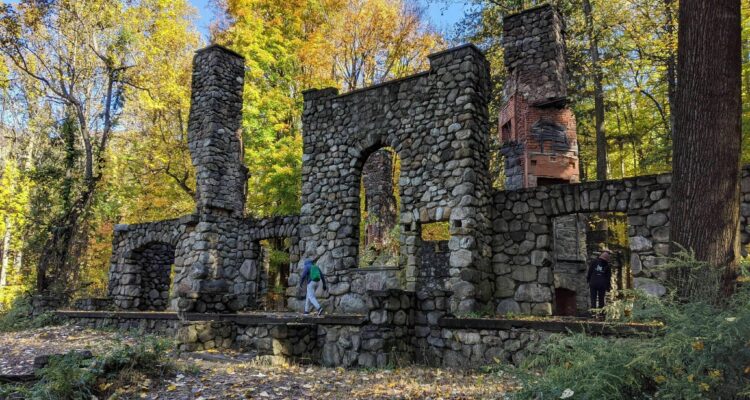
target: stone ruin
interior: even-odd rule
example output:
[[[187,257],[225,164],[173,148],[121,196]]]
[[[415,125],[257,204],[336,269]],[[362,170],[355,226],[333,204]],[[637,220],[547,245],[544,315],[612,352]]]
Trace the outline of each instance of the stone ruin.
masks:
[[[429,71],[344,94],[330,88],[304,91],[302,190],[301,215],[256,219],[244,216],[247,175],[240,136],[244,61],[239,55],[216,44],[195,53],[188,140],[197,177],[196,212],[178,219],[115,227],[108,293],[117,309],[225,313],[258,309],[264,273],[260,240],[289,237],[292,244],[286,304],[290,310],[302,310],[296,289],[303,258],[316,259],[329,279],[330,290],[320,298],[328,311],[336,313],[367,313],[370,291],[397,289],[412,293],[437,293],[445,297],[445,310],[451,314],[482,310],[549,315],[554,313],[556,288],[581,292],[581,282],[571,282],[555,252],[569,236],[555,233],[554,222],[561,217],[590,212],[619,212],[627,216],[631,268],[637,286],[661,291],[654,269],[669,252],[670,175],[666,174],[609,181],[537,186],[541,177],[576,182],[575,121],[565,103],[564,39],[561,18],[551,6],[542,6],[505,18],[505,51],[509,77],[499,133],[513,151],[508,157],[510,191],[492,190],[488,170],[489,136],[489,66],[481,51],[470,44],[429,55]],[[360,179],[367,156],[384,147],[392,147],[401,159],[400,192],[400,263],[397,267],[359,268]],[[425,252],[420,233],[424,223],[449,221],[450,235],[444,258]],[[743,213],[743,244],[748,242],[746,219]],[[521,163],[512,154],[526,155]],[[555,160],[565,160],[556,170]]]
[[[551,6],[541,6],[506,18],[504,43],[509,79],[499,124],[508,164],[508,190],[492,189],[488,169],[489,145],[489,66],[481,51],[471,44],[429,55],[429,71],[344,94],[330,88],[304,92],[301,214],[260,219],[247,217],[244,212],[248,170],[244,167],[240,132],[244,60],[234,52],[214,45],[195,53],[188,140],[197,177],[195,213],[176,219],[115,227],[108,296],[118,313],[90,311],[105,307],[101,301],[79,301],[80,311],[59,311],[79,323],[99,327],[133,328],[175,335],[186,351],[232,346],[278,357],[318,361],[329,366],[382,366],[405,359],[434,365],[467,367],[504,360],[518,363],[552,332],[593,329],[597,334],[626,334],[632,330],[593,324],[466,318],[475,312],[547,315],[588,309],[584,270],[587,254],[578,215],[594,213],[619,213],[626,220],[627,259],[635,286],[659,295],[663,291],[656,268],[669,253],[670,174],[577,184],[577,153],[575,149],[575,120],[566,105],[563,28],[560,17]],[[360,182],[368,156],[388,146],[400,157],[399,266],[360,268]],[[324,318],[258,313],[267,279],[261,240],[287,238],[291,244],[286,304],[289,311],[302,311],[296,288],[304,258],[316,259],[328,277],[329,291],[319,297],[330,315]],[[750,168],[742,169],[741,243],[750,243]],[[450,238],[446,243],[422,240],[422,228],[435,222],[448,223]]]

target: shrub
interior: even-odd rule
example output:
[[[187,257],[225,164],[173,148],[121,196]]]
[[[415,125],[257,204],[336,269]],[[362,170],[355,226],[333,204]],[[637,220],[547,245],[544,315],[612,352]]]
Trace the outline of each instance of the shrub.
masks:
[[[520,398],[633,399],[662,398],[667,399],[738,398],[750,395],[750,288],[741,286],[731,298],[718,305],[715,299],[678,301],[676,295],[660,300],[640,293],[633,300],[632,318],[636,320],[658,320],[665,323],[654,337],[608,339],[580,334],[555,336],[545,344],[540,355],[530,359],[520,373],[524,388],[517,394]]]
[[[32,308],[30,295],[26,294],[20,295],[14,299],[11,306],[7,312],[0,314],[0,332],[7,332],[39,328],[57,323],[57,319],[53,312],[44,313],[32,318]]]
[[[0,386],[0,398],[28,398],[37,400],[67,399],[71,400],[90,399],[109,394],[119,387],[128,386],[142,382],[147,377],[160,377],[173,372],[175,367],[168,355],[173,346],[172,341],[148,336],[139,344],[132,346],[125,344],[117,345],[105,354],[89,359],[84,359],[80,353],[74,352],[50,358],[49,364],[39,371],[40,380],[30,388],[10,385]]]

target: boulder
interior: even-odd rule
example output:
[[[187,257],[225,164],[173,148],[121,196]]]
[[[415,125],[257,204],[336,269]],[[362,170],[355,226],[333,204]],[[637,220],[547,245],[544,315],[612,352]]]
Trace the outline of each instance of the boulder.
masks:
[[[516,291],[514,298],[516,301],[525,302],[531,302],[540,303],[552,301],[552,296],[549,287],[536,283],[529,283],[525,284],[521,284]]]
[[[652,296],[659,297],[663,296],[666,292],[666,288],[661,284],[657,281],[649,278],[638,277],[634,279],[634,285],[635,289],[643,290],[643,291]]]

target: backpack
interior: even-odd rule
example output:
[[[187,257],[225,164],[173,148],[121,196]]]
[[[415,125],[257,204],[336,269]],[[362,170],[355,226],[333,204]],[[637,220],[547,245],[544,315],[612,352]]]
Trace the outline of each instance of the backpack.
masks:
[[[311,267],[309,275],[310,280],[313,281],[317,282],[321,280],[321,272],[319,267],[315,264],[314,263]]]

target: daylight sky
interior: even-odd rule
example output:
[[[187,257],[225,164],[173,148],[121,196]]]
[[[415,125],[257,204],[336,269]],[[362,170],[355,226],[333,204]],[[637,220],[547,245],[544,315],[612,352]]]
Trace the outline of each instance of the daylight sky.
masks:
[[[428,17],[432,24],[442,32],[448,34],[453,31],[453,26],[463,17],[465,9],[469,6],[464,1],[460,0],[439,1],[435,0],[417,0],[427,8]],[[212,12],[208,4],[210,0],[189,0],[198,11],[199,17],[197,22],[198,26],[202,33],[204,40],[207,38],[207,31],[212,19]]]

